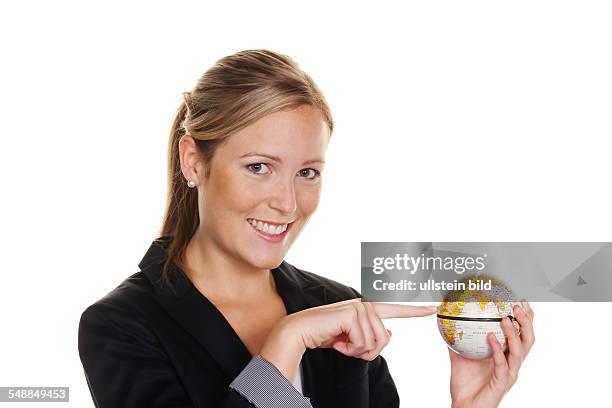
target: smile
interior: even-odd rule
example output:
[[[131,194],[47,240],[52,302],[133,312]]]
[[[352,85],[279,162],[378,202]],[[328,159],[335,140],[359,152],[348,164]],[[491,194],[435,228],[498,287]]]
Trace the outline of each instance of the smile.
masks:
[[[287,229],[289,224],[277,224],[249,218],[247,220],[257,231],[270,236],[277,236],[283,234]]]

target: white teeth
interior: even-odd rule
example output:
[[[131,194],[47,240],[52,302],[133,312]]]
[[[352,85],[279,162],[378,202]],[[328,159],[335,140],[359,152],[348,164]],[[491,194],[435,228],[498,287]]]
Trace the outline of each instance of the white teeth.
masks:
[[[253,227],[262,232],[271,235],[278,235],[287,230],[288,224],[284,224],[276,226],[252,219],[247,220]]]

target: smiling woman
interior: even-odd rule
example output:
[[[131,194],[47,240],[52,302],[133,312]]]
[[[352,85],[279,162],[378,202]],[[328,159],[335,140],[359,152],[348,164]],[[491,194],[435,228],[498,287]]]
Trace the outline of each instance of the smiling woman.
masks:
[[[399,407],[399,397],[381,352],[391,338],[380,319],[432,315],[436,309],[361,302],[359,291],[327,278],[296,268],[283,259],[319,204],[327,145],[333,130],[333,120],[325,98],[309,76],[286,56],[266,50],[247,50],[221,59],[200,78],[193,90],[185,93],[170,132],[167,206],[160,233],[139,264],[140,270],[83,312],[79,328],[79,351],[93,399],[97,407],[359,407]]]
[[[202,211],[219,209],[217,205],[199,206],[205,190],[210,200],[241,205],[240,211],[270,212],[277,209],[245,208],[273,192],[281,199],[272,202],[284,206],[295,206],[291,201],[293,179],[287,178],[287,171],[303,172],[308,169],[295,166],[301,162],[321,161],[333,128],[333,119],[325,98],[312,79],[288,57],[265,50],[249,50],[221,59],[201,77],[193,90],[184,93],[184,99],[176,114],[169,142],[169,169],[168,204],[161,234],[173,237],[161,276],[166,279],[169,265],[176,260],[180,264],[186,253],[188,243],[200,225],[210,234],[231,235],[237,218],[224,211],[203,215]],[[305,188],[310,201],[299,208],[301,214],[295,214],[294,208],[280,209],[282,214],[251,214],[253,218],[279,223],[298,221],[293,227],[293,234],[279,249],[269,268],[288,248],[306,222],[320,193],[320,185],[313,180],[302,180],[296,187],[305,199]],[[186,188],[185,178],[199,186],[197,193]],[[251,196],[251,202],[240,202],[237,198]],[[212,171],[220,172],[217,178],[207,179]],[[301,217],[296,220],[286,220],[287,214]],[[217,225],[229,222],[215,232],[213,222]],[[198,166],[193,172],[186,169],[190,166]],[[232,242],[236,236],[224,242]],[[217,222],[219,216],[225,218]]]

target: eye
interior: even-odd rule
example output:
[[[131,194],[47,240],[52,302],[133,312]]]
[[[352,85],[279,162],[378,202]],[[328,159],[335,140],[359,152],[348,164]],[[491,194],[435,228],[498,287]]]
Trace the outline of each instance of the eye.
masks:
[[[248,169],[252,172],[256,174],[266,174],[269,170],[267,165],[263,163],[255,163],[247,166]]]
[[[298,174],[302,177],[312,180],[317,178],[320,177],[320,171],[317,170],[313,168],[307,168],[299,171]]]

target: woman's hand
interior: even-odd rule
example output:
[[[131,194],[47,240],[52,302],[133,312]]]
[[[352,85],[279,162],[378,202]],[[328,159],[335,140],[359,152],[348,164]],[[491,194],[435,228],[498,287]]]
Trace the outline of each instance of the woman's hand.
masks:
[[[370,361],[375,359],[389,342],[392,333],[384,327],[381,319],[390,318],[427,316],[435,313],[437,308],[373,302],[363,302],[358,298],[303,310],[287,316],[272,329],[260,353],[262,357],[273,363],[289,380],[295,377],[302,355],[306,349],[323,348],[333,348],[342,354]]]
[[[487,339],[492,350],[493,354],[492,358],[484,360],[473,360],[465,358],[448,348],[451,365],[451,394],[453,407],[468,408],[490,408],[497,407],[505,394],[516,382],[521,364],[529,352],[535,340],[533,325],[534,313],[527,301],[522,301],[523,307],[515,306],[514,315],[520,326],[520,335],[507,317],[502,319],[501,326],[508,341],[509,351],[506,355],[497,339],[492,333],[488,334]]]

